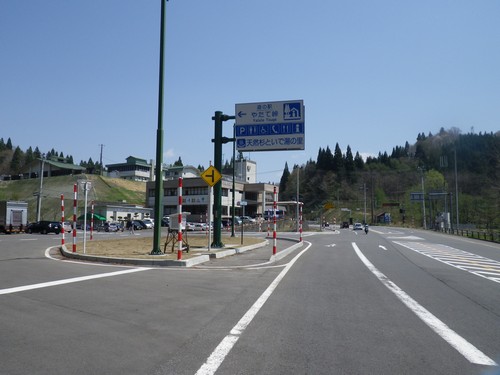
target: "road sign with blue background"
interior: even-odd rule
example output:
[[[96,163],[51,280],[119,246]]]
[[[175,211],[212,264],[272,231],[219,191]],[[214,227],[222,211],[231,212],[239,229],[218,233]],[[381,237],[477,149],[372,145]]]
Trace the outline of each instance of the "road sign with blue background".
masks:
[[[288,101],[236,104],[235,119],[235,127],[236,147],[238,151],[262,151],[285,150],[305,150],[305,120],[303,100],[291,100]]]

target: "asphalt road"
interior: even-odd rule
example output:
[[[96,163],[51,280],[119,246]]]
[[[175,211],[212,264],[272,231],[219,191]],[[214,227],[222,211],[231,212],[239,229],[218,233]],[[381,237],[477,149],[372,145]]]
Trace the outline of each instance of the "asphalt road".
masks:
[[[304,234],[304,244],[282,260],[270,264],[271,246],[240,255],[211,261],[190,269],[122,267],[57,260],[50,257],[50,247],[60,244],[60,237],[53,235],[0,235],[0,374],[326,374],[500,374],[500,245],[428,232],[389,228],[372,228],[369,234],[345,229]],[[279,252],[294,243],[279,240]]]

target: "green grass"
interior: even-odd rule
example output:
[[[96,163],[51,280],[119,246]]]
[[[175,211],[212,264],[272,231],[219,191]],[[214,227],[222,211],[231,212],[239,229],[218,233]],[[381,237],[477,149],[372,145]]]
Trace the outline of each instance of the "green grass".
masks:
[[[146,196],[145,183],[141,182],[126,181],[122,179],[110,178],[93,175],[76,175],[69,176],[45,177],[43,181],[42,206],[41,217],[47,220],[60,220],[61,216],[61,194],[64,194],[65,206],[65,217],[71,217],[73,213],[73,185],[81,179],[86,179],[91,181],[92,188],[88,193],[88,202],[93,200],[97,202],[116,203],[121,203],[125,202],[131,204],[144,205]],[[28,221],[36,221],[37,197],[33,194],[39,191],[40,179],[25,179],[27,180],[5,181],[0,181],[0,200],[13,200],[26,201],[28,204]],[[80,187],[78,195],[79,207],[83,207],[84,193]]]

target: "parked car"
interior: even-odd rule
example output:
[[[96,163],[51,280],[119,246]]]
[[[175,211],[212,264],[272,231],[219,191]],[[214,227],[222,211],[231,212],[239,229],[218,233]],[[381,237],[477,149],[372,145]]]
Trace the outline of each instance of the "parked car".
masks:
[[[40,222],[31,223],[27,225],[25,229],[26,233],[39,233],[44,234],[53,233],[57,234],[61,233],[62,227],[60,222],[52,221],[38,221]]]
[[[65,232],[71,232],[73,228],[72,227],[72,223],[67,221],[66,221],[62,223],[62,227],[63,227]]]
[[[134,227],[134,230],[139,230],[146,229],[146,225],[140,220],[133,220],[132,223]]]
[[[246,224],[251,224],[256,223],[256,220],[255,219],[250,217],[251,216],[242,216],[240,217],[243,223]]]
[[[360,223],[354,223],[353,230],[364,230],[364,226]]]
[[[185,229],[187,231],[194,231],[195,229],[195,224],[191,222],[186,222]]]
[[[99,232],[103,231],[106,232],[112,232],[123,231],[123,226],[119,223],[114,222],[110,223],[106,223],[100,224],[96,227],[96,230]]]
[[[208,230],[208,225],[205,223],[192,223],[193,225],[193,230],[196,231],[203,231]]]
[[[145,218],[145,219],[142,220],[142,221],[146,226],[147,229],[151,229],[154,228],[154,223],[152,219]]]
[[[170,225],[170,218],[168,216],[164,216],[161,221],[161,226],[164,227],[169,227]]]

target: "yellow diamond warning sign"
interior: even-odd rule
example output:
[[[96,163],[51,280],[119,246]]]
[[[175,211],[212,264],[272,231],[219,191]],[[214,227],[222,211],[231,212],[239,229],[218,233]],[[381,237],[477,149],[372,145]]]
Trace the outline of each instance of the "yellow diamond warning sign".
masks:
[[[211,166],[201,174],[201,176],[206,183],[211,186],[213,186],[220,180],[222,176],[216,168],[212,166]]]

